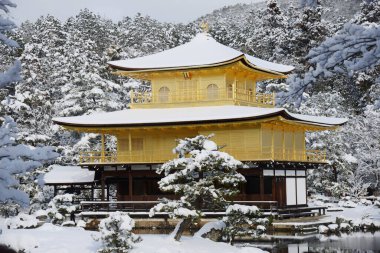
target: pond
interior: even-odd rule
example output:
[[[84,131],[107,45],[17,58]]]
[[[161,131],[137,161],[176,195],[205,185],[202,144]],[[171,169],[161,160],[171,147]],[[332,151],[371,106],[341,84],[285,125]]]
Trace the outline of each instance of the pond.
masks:
[[[271,241],[266,240],[242,245],[240,246],[249,247],[258,247],[273,253],[292,253],[315,252],[327,253],[334,252],[354,253],[380,252],[380,232],[354,232],[356,233],[326,236],[322,235],[296,236],[273,236]]]

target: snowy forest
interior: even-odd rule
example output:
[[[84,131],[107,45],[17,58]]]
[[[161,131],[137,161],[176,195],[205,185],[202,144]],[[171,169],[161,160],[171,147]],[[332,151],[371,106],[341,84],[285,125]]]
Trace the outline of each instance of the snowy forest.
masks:
[[[186,24],[161,22],[141,14],[115,22],[84,9],[75,16],[63,21],[53,16],[43,16],[34,22],[26,21],[17,27],[8,17],[15,5],[7,0],[0,0],[0,174],[0,198],[2,213],[8,213],[20,205],[27,204],[29,195],[31,209],[46,205],[49,200],[38,181],[39,176],[48,171],[51,164],[77,164],[80,150],[96,149],[101,136],[93,134],[80,134],[63,130],[52,122],[52,117],[81,115],[104,111],[113,111],[128,108],[130,90],[150,90],[150,84],[113,75],[107,67],[106,61],[143,56],[168,49],[186,43],[201,30],[199,24],[205,20],[210,26],[210,34],[220,43],[266,60],[295,66],[296,70],[285,80],[259,83],[259,92],[276,92],[277,106],[282,106],[293,112],[322,116],[345,117],[350,121],[336,132],[320,132],[307,135],[307,144],[310,148],[327,149],[329,163],[309,172],[308,178],[309,192],[338,197],[347,195],[354,196],[379,193],[380,181],[380,0],[347,1],[355,7],[347,11],[334,11],[334,1],[305,1],[297,2],[270,0],[262,3],[246,5],[242,4],[222,8]],[[111,151],[116,146],[112,140],[106,144]]]

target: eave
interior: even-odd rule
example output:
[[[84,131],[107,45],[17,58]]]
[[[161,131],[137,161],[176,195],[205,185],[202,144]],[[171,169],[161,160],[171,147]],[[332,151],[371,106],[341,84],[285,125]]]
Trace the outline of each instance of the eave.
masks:
[[[256,71],[264,73],[271,75],[268,79],[278,79],[287,78],[287,73],[283,73],[274,71],[267,69],[261,68],[250,63],[247,59],[244,54],[228,61],[204,65],[183,66],[163,68],[153,68],[141,69],[125,68],[110,64],[108,65],[116,71],[112,72],[117,75],[131,77],[144,80],[149,80],[150,75],[154,73],[158,73],[180,71],[199,70],[219,67],[223,67],[227,68],[235,64],[239,64],[239,63],[249,71]]]

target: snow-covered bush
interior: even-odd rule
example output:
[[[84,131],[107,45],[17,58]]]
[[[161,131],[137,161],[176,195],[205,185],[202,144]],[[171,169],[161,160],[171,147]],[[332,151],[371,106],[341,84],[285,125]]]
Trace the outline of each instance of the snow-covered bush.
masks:
[[[319,225],[318,228],[319,233],[322,234],[327,234],[329,232],[329,228],[327,226],[323,225]]]
[[[344,207],[347,208],[353,208],[357,207],[358,204],[350,200],[346,200],[348,201],[339,201],[338,206]]]
[[[100,253],[125,253],[132,249],[135,243],[141,241],[141,238],[135,235],[131,232],[135,224],[133,219],[129,217],[127,213],[119,212],[115,212],[110,214],[108,218],[102,220],[99,225],[100,237],[101,242],[102,240],[103,247],[97,251]]]
[[[65,194],[61,195],[58,195],[53,198],[49,204],[48,214],[54,224],[60,224],[65,221],[65,217],[66,215],[76,211],[78,207],[75,205],[73,203],[75,196],[74,194]]]
[[[363,205],[369,206],[372,205],[372,201],[367,199],[360,199],[360,203]]]
[[[194,237],[198,237],[207,238],[214,241],[218,241],[222,239],[223,234],[223,230],[224,230],[226,226],[225,222],[218,220],[219,221],[215,221],[209,222],[202,226],[202,228],[194,234]]]
[[[339,230],[343,232],[350,232],[352,230],[352,226],[348,223],[343,223],[339,224]]]
[[[71,221],[66,221],[62,223],[61,226],[64,227],[75,227],[76,226],[75,222]]]
[[[16,216],[12,218],[8,218],[5,223],[8,228],[11,229],[17,229],[32,228],[36,228],[38,225],[38,221],[34,215],[29,215],[27,214],[21,213]]]
[[[260,218],[261,214],[260,210],[255,206],[249,206],[243,205],[236,204],[228,206],[226,212],[226,216],[222,220],[226,225],[223,232],[231,244],[232,244],[236,236],[245,236],[247,235],[255,237],[260,235],[264,233],[269,222],[268,218]]]
[[[152,216],[157,212],[168,212],[171,217],[183,219],[175,233],[174,239],[179,240],[184,230],[196,222],[202,215],[202,209],[213,210],[224,208],[227,204],[226,197],[231,197],[239,193],[239,184],[245,182],[244,176],[237,172],[238,167],[242,167],[242,163],[226,153],[218,151],[218,147],[213,141],[209,140],[212,136],[205,136],[201,135],[193,138],[186,138],[182,140],[178,140],[178,144],[174,151],[175,153],[179,154],[180,158],[169,161],[157,169],[157,173],[166,175],[158,182],[160,190],[164,192],[173,193],[180,196],[180,200],[164,200],[150,210],[150,216]]]
[[[47,219],[48,217],[48,212],[45,210],[41,210],[43,209],[39,210],[38,210],[32,214],[39,220],[43,220],[43,221]]]
[[[334,223],[333,224],[329,224],[328,227],[330,232],[338,232],[339,230],[339,225]]]
[[[15,216],[19,213],[21,208],[20,204],[16,203],[15,203],[12,201],[6,201],[2,203],[1,202],[0,209],[0,216],[6,217],[10,217]]]

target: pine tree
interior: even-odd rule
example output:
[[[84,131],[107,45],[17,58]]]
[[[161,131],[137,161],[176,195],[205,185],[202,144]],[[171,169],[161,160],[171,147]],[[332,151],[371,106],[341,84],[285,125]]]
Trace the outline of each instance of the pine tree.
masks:
[[[54,160],[58,155],[53,151],[53,147],[40,147],[36,148],[16,143],[17,128],[15,123],[12,118],[6,116],[0,130],[0,175],[1,173],[0,181],[0,202],[5,203],[14,202],[26,206],[29,202],[28,196],[23,192],[16,189],[19,184],[15,178],[15,176],[35,169],[42,166],[46,162]]]
[[[313,66],[304,75],[293,75],[288,79],[289,91],[278,94],[278,101],[280,104],[293,103],[298,107],[305,99],[304,93],[310,91],[313,86],[322,79],[328,79],[334,77],[339,77],[343,76],[349,79],[362,72],[366,73],[370,72],[377,76],[379,75],[380,53],[379,47],[380,33],[380,24],[376,23],[376,19],[370,19],[375,22],[370,22],[360,23],[360,20],[367,20],[359,17],[366,17],[366,9],[362,8],[363,12],[358,17],[345,24],[342,29],[332,36],[328,38],[322,43],[316,47],[311,49],[306,57],[309,63]],[[355,80],[348,83],[355,86]],[[379,4],[379,1],[373,1],[372,4]],[[376,13],[376,8],[371,9]],[[379,85],[377,81],[374,85]],[[377,104],[378,99],[374,102]]]
[[[157,173],[166,175],[159,182],[159,188],[164,192],[173,193],[179,196],[180,200],[165,200],[151,209],[151,217],[156,212],[164,211],[169,212],[171,217],[183,219],[176,230],[174,238],[178,241],[181,238],[183,231],[191,225],[202,216],[202,209],[214,210],[226,207],[227,202],[226,198],[234,196],[239,192],[238,185],[246,181],[244,176],[237,172],[237,168],[242,166],[241,162],[236,160],[226,153],[219,151],[215,143],[209,140],[210,136],[206,137],[201,135],[196,137],[179,140],[175,152],[181,157],[165,163],[162,167],[157,169]]]
[[[16,5],[9,0],[0,0],[0,41],[10,47],[17,47],[19,46],[17,42],[7,37],[4,33],[12,30],[17,27],[11,20],[5,17],[3,13],[9,13],[9,7],[16,7]],[[20,76],[21,65],[19,61],[17,61],[4,72],[0,72],[0,88],[3,88],[7,86],[11,83],[19,81],[21,79]]]

